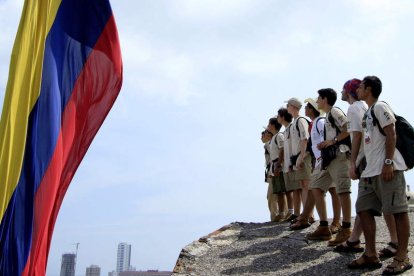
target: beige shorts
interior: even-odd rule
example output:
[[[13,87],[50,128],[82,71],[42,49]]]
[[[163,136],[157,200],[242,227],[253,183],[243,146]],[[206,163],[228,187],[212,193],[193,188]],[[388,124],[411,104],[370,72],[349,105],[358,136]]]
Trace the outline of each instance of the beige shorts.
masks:
[[[380,175],[373,177],[360,179],[358,194],[356,205],[356,212],[358,213],[362,211],[372,211],[374,215],[381,216],[381,213],[390,214],[403,213],[408,212],[408,205],[406,193],[406,184],[404,174],[402,171],[394,171],[394,177],[391,181],[385,182]]]
[[[336,190],[337,194],[346,193],[351,193],[351,180],[348,173],[350,165],[348,158],[346,153],[338,153],[336,157],[329,165],[326,170],[314,170],[315,175],[312,179],[310,186],[311,189],[319,189],[325,192],[327,192],[332,185],[332,183],[335,183]]]
[[[300,169],[292,171],[294,172],[294,179],[298,181],[301,180],[310,180],[311,178],[312,170],[312,166],[311,162],[312,158],[309,154],[304,158],[304,161],[302,166]]]
[[[295,180],[294,176],[294,172],[290,172],[286,173],[283,173],[285,183],[286,191],[288,192],[300,189],[301,188],[299,182],[300,181]]]

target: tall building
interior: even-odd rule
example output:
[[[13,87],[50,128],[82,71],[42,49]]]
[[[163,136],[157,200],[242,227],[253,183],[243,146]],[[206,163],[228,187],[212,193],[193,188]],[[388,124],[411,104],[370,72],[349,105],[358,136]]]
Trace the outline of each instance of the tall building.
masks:
[[[100,276],[100,270],[101,270],[99,266],[95,265],[91,265],[91,266],[86,268],[86,276]]]
[[[75,274],[76,255],[73,253],[67,253],[62,255],[62,259],[60,276],[74,276]]]
[[[128,271],[130,266],[131,252],[131,245],[126,243],[121,243],[118,245],[117,258],[116,272]]]

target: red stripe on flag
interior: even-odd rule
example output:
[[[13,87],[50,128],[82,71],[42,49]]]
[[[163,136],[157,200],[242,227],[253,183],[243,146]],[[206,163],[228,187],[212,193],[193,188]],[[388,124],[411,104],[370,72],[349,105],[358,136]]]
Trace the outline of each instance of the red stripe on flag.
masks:
[[[24,270],[22,275],[45,275],[48,255],[55,222],[66,191],[78,167],[93,139],[107,115],[118,95],[122,84],[122,60],[115,22],[112,15],[108,22],[94,49],[91,53],[74,87],[73,91],[62,116],[62,124],[61,129],[54,153],[49,166],[35,196],[34,207],[34,218],[32,242],[31,250]]]

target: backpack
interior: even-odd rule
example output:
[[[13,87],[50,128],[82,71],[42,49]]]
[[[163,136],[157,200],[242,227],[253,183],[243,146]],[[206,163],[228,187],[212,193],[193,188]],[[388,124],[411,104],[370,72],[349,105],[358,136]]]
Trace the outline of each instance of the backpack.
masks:
[[[341,133],[341,131],[339,127],[335,124],[335,121],[331,113],[332,112],[329,112],[328,117],[329,118],[327,118],[331,125],[335,127],[337,135]],[[349,134],[346,138],[340,141],[338,141],[338,145],[342,144],[347,145],[351,150],[351,139]],[[335,108],[339,109],[345,116],[345,113],[338,107],[334,107],[331,109]],[[326,139],[326,128],[325,130],[325,141]]]
[[[412,126],[405,118],[394,113],[396,120],[395,124],[396,140],[396,147],[401,154],[405,162],[408,169],[412,169],[414,166],[414,129]],[[375,126],[377,125],[379,130],[381,134],[385,136],[383,129],[380,125],[376,116],[375,117],[374,109],[375,103],[371,109],[371,115],[373,119],[373,125]]]

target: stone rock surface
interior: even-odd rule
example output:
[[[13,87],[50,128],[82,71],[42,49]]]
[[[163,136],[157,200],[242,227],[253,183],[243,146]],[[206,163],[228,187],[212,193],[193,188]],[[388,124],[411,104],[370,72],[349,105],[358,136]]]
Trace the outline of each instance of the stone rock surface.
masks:
[[[172,275],[178,276],[185,275],[338,275],[381,275],[383,269],[387,265],[392,262],[392,258],[383,260],[383,268],[374,270],[349,270],[346,265],[360,254],[333,253],[333,248],[327,246],[327,242],[308,241],[305,237],[306,233],[313,231],[319,223],[315,223],[309,228],[298,231],[290,231],[287,223],[252,223],[234,222],[188,245],[181,251]],[[389,235],[383,218],[377,218],[377,250],[384,248],[389,241]],[[414,261],[413,243],[412,238],[414,231],[412,221],[414,221],[414,213],[410,213],[411,237],[409,243],[409,258]],[[414,275],[414,269],[412,269],[401,275]],[[364,240],[362,236],[362,242],[364,246]]]

